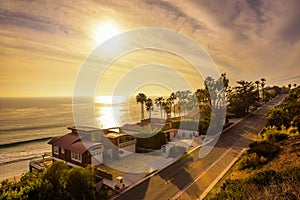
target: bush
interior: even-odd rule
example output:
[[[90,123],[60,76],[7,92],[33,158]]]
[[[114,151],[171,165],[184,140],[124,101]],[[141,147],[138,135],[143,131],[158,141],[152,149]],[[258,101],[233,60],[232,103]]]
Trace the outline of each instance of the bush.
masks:
[[[295,127],[292,126],[290,127],[289,128],[287,131],[288,134],[291,135],[295,135],[299,134],[298,129],[299,128]]]
[[[270,133],[267,132],[265,135],[267,141],[274,143],[279,142],[288,138],[288,135],[284,133],[280,132]]]
[[[66,187],[67,189],[74,198],[79,200],[84,199],[95,199],[95,194],[93,189],[96,187],[94,181],[93,175],[92,172],[87,169],[81,169],[83,168],[74,167],[70,172],[66,182]]]
[[[220,200],[227,199],[299,199],[300,195],[299,183],[300,179],[300,167],[294,167],[296,168],[288,169],[282,172],[271,170],[267,170],[257,173],[249,178],[243,179],[226,180],[221,187],[220,191],[216,195],[210,199]]]
[[[221,191],[217,193],[215,197],[213,199],[217,200],[230,199],[243,199],[243,193],[241,193],[241,189],[243,184],[243,181],[238,179],[234,179],[234,180],[227,179],[223,184],[221,187]]]
[[[258,153],[252,153],[242,156],[237,165],[239,170],[242,170],[250,168],[255,168],[259,165],[260,159],[260,157],[256,154]]]
[[[258,156],[262,156],[268,159],[268,160],[273,158],[274,157],[279,153],[280,149],[279,147],[273,144],[266,141],[264,141],[258,142],[256,141],[249,144],[250,149],[247,151],[250,153],[257,153]]]
[[[20,181],[16,182],[2,181],[0,188],[0,199],[30,199],[45,200],[49,199],[66,200],[72,199],[71,195],[76,199],[106,199],[109,194],[105,191],[96,192],[96,187],[94,182],[93,177],[92,171],[87,169],[79,168],[69,168],[66,164],[61,162],[55,161],[52,165],[47,168],[44,172],[31,173],[29,172],[21,177]]]
[[[141,148],[152,149],[156,150],[160,149],[162,145],[166,144],[167,140],[166,134],[164,132],[160,131],[153,134],[153,132],[147,132],[137,133],[133,135],[137,138],[137,148]]]
[[[251,182],[255,184],[261,188],[264,187],[272,185],[280,184],[283,180],[283,178],[281,176],[280,172],[277,172],[273,170],[265,170],[267,171],[258,172],[257,174],[250,178],[248,182]]]

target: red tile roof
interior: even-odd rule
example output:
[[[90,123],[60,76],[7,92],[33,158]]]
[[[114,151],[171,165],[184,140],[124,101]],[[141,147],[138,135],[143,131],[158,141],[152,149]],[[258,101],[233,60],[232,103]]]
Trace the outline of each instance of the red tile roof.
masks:
[[[80,138],[80,136],[76,133],[70,133],[63,136],[57,137],[48,142],[48,144],[52,144],[54,146],[62,147],[62,148],[76,152],[81,153],[83,153],[93,146],[102,144],[98,142],[88,141],[86,141],[83,139],[85,138]]]

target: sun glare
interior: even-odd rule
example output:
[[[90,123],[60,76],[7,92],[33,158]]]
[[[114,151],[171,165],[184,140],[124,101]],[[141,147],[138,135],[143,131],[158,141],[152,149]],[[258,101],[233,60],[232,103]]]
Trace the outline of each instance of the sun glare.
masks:
[[[93,37],[98,44],[102,43],[108,39],[120,33],[121,32],[119,26],[112,22],[104,22],[96,27],[94,31]]]

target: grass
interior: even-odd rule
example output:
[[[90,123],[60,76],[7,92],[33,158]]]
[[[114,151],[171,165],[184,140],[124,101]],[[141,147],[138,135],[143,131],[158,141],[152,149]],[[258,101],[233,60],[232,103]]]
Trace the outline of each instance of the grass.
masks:
[[[272,159],[264,163],[259,164],[256,168],[245,169],[241,170],[239,166],[239,161],[236,162],[233,166],[223,177],[215,186],[206,197],[205,199],[210,199],[214,197],[221,189],[222,185],[228,180],[234,180],[238,179],[241,180],[245,180],[255,176],[259,173],[264,172],[268,170],[273,170],[279,172],[284,172],[285,170],[300,166],[300,135],[296,135],[288,137],[290,138],[275,143],[275,145],[278,145],[281,149],[279,154]],[[239,160],[248,155],[248,153],[244,153]],[[265,193],[266,194],[269,192],[265,191]],[[280,187],[282,186],[277,186]]]

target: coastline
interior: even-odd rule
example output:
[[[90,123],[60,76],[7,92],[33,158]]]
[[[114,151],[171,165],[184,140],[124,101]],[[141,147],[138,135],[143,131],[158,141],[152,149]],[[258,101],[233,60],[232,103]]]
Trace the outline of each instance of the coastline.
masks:
[[[22,161],[11,163],[3,165],[0,166],[0,182],[1,182],[6,179],[7,179],[10,181],[17,181],[21,178],[22,174],[28,172],[29,170],[29,161],[31,160],[22,160]]]

